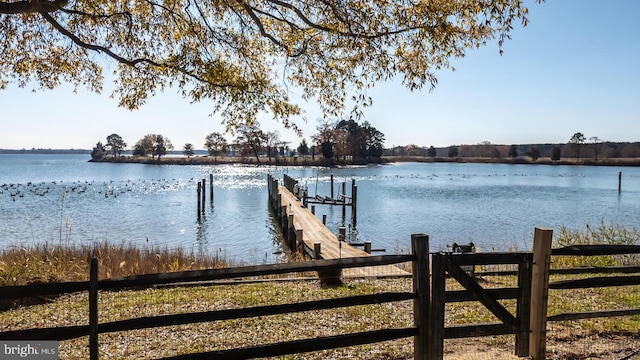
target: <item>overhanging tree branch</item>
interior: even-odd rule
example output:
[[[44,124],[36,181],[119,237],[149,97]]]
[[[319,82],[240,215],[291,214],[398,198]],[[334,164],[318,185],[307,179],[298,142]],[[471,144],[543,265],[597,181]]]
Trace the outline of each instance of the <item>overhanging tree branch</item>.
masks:
[[[31,13],[47,13],[59,11],[68,4],[68,0],[22,0],[24,1],[12,2],[0,2],[0,14],[8,14]]]
[[[88,43],[83,41],[78,37],[63,26],[58,22],[48,13],[40,13],[43,18],[62,34],[72,40],[77,45],[83,48],[103,53],[122,64],[135,67],[139,64],[144,63],[159,68],[168,68],[179,72],[199,82],[205,83],[218,88],[232,87],[235,85],[226,83],[224,84],[214,83],[185,69],[175,65],[163,64],[147,58],[127,59],[115,53],[107,47]]]

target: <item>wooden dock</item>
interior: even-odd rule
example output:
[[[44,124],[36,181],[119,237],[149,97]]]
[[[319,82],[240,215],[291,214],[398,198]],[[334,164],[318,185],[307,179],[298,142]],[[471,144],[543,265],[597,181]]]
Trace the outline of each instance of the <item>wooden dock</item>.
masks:
[[[337,236],[318,218],[308,209],[302,203],[287,187],[279,185],[277,180],[269,176],[269,189],[270,203],[278,218],[285,238],[289,247],[293,251],[297,250],[306,254],[315,259],[332,259],[370,256],[370,254],[343,241],[339,241]],[[401,277],[410,276],[410,273],[393,265],[384,265],[380,266],[346,269],[342,269],[342,276],[351,278],[356,277]]]

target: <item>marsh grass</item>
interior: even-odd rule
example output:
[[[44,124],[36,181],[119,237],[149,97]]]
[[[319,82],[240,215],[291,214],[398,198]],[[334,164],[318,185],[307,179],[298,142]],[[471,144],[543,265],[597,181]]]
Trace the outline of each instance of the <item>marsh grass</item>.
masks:
[[[43,244],[26,247],[20,246],[12,246],[0,253],[0,286],[24,285],[31,283],[73,281],[89,280],[89,262],[92,257],[97,258],[99,267],[99,279],[110,278],[141,274],[170,272],[217,268],[226,267],[230,262],[222,258],[217,254],[196,254],[187,252],[179,248],[175,249],[146,247],[142,248],[123,244],[117,245],[105,242],[87,246],[68,246]]]
[[[586,223],[585,229],[570,229],[564,226],[560,229],[559,234],[554,235],[553,243],[552,247],[555,248],[578,245],[636,245],[640,243],[640,231],[634,227],[628,228],[618,224],[608,224],[603,221],[597,226],[593,227]],[[554,256],[552,259],[552,268],[589,267],[620,266],[640,263],[640,258],[639,254],[628,254],[626,255],[586,256]]]

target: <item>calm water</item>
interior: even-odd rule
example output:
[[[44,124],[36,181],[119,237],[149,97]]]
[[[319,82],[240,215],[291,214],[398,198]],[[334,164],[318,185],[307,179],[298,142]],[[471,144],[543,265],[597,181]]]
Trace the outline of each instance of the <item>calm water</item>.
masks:
[[[308,186],[310,195],[330,195],[330,174],[336,178],[336,194],[340,182],[354,178],[358,187],[358,205],[357,228],[351,228],[349,208],[345,225],[350,227],[350,239],[371,240],[374,248],[386,248],[388,253],[408,250],[411,233],[426,233],[430,235],[432,250],[444,249],[452,242],[473,242],[482,250],[514,248],[530,249],[534,226],[556,229],[563,225],[582,229],[587,223],[597,225],[602,221],[640,227],[640,168],[609,167],[501,165],[483,164],[432,164],[404,163],[391,165],[337,169],[230,166],[163,166],[132,164],[87,163],[88,155],[0,155],[0,248],[31,243],[84,244],[103,241],[184,248],[196,252],[218,253],[233,260],[251,263],[274,262],[281,247],[267,204],[266,176],[270,173],[280,179],[285,172]],[[208,202],[201,223],[196,218],[196,182],[209,174],[214,173],[215,198],[213,206]],[[328,214],[329,226],[335,230],[342,224],[341,208],[318,204],[316,214]],[[623,172],[622,193],[617,190],[619,170]]]

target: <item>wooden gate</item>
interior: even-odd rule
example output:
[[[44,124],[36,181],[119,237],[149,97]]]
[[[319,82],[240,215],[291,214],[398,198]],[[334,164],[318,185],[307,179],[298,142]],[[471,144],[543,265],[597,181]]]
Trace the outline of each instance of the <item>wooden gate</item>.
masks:
[[[496,335],[515,334],[515,355],[520,356],[527,356],[529,347],[530,303],[533,253],[528,252],[504,253],[438,253],[432,254],[432,302],[430,338],[430,359],[443,359],[444,339],[461,338]],[[470,325],[445,327],[445,304],[465,301],[478,301],[499,319],[500,323]],[[512,264],[517,266],[518,287],[510,288],[484,289],[475,278],[465,271],[465,266],[488,265],[502,265]],[[446,277],[451,277],[463,286],[465,290],[453,291],[445,289]],[[510,312],[497,301],[502,299],[517,299],[516,314]]]

